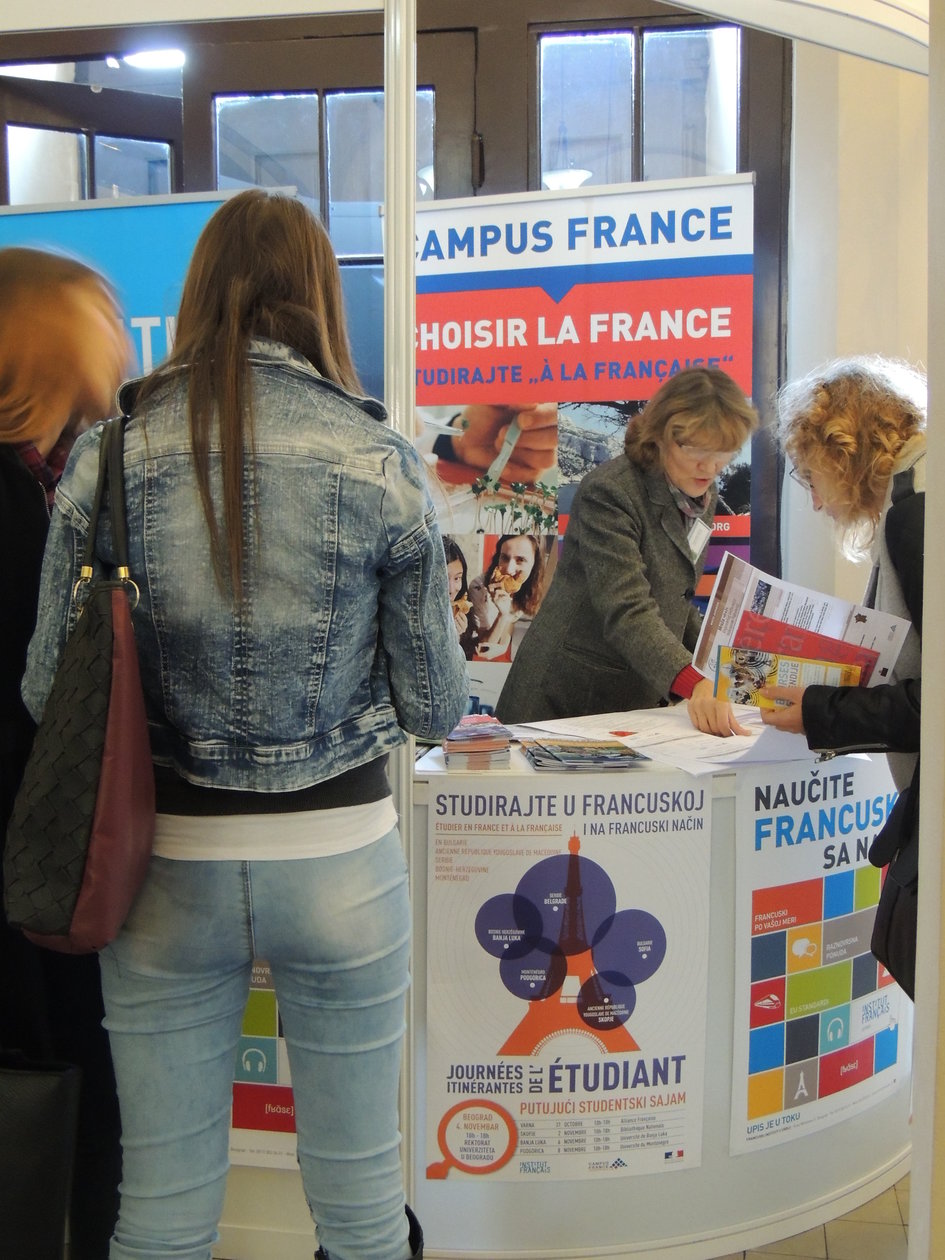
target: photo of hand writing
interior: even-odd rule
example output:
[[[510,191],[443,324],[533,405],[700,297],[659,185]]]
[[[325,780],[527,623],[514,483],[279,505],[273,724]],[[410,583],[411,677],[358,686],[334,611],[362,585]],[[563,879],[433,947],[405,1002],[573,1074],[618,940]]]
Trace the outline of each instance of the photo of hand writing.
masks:
[[[431,470],[438,495],[437,509],[450,532],[501,532],[520,528],[523,517],[539,532],[556,530],[556,490],[558,479],[558,447],[559,415],[557,403],[510,402],[498,404],[476,404],[419,408],[417,415],[417,445]]]

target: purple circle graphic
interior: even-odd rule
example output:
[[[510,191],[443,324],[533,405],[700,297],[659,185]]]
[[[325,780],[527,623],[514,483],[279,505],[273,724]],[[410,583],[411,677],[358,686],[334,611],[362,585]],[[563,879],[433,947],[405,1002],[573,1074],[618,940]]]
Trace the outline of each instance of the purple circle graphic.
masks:
[[[577,999],[578,1011],[582,1019],[589,1027],[602,1031],[623,1025],[631,1015],[636,1001],[635,986],[631,983],[623,983],[608,974],[596,974],[582,986]]]
[[[584,952],[605,923],[615,916],[616,893],[609,875],[597,863],[576,854],[549,857],[538,862],[524,874],[515,891],[536,907],[541,917],[542,935],[558,943],[561,950],[568,955]]]
[[[598,972],[610,975],[616,983],[638,984],[647,979],[657,971],[666,954],[666,934],[659,920],[648,912],[638,909],[629,909],[618,912],[602,925],[593,942],[593,961]]]
[[[542,918],[536,907],[523,896],[507,893],[495,896],[486,901],[477,913],[475,924],[475,933],[481,947],[492,956],[501,959],[513,959],[522,958],[536,948],[542,936]]]
[[[500,978],[507,990],[515,996],[527,1000],[537,1000],[549,997],[560,989],[567,973],[567,959],[550,941],[542,941],[536,949],[524,957],[503,959],[499,965]]]

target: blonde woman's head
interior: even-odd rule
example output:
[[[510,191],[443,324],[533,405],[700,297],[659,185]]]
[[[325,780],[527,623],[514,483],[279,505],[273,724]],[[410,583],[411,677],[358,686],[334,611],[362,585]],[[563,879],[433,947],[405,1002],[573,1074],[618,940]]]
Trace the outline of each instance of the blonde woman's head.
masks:
[[[647,403],[643,411],[628,423],[624,450],[633,463],[645,468],[663,467],[674,447],[691,445],[734,455],[758,426],[759,420],[754,408],[734,379],[719,368],[689,367],[670,376]]]
[[[847,551],[854,555],[868,547],[880,518],[892,473],[905,444],[925,430],[928,387],[924,374],[909,364],[876,356],[854,356],[835,360],[781,389],[777,399],[780,440],[797,478],[810,488],[816,509],[822,507],[841,529]]]
[[[77,260],[41,250],[16,247],[0,249],[0,442],[32,442],[46,455],[66,429],[78,430],[114,412],[116,390],[131,364],[131,346],[111,287],[101,275]]]

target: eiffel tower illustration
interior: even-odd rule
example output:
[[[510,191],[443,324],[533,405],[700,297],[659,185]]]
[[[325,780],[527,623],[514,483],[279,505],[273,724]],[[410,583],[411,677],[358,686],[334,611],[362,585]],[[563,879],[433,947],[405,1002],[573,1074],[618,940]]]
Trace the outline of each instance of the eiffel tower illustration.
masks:
[[[575,833],[569,840],[568,871],[564,889],[565,897],[558,945],[567,962],[566,976],[561,986],[555,987],[550,975],[539,995],[529,1003],[526,1013],[500,1050],[500,1054],[533,1055],[545,1042],[562,1033],[578,1034],[594,1040],[603,1052],[636,1051],[639,1047],[623,1023],[606,1028],[594,1028],[583,1020],[578,1010],[577,991],[583,991],[593,1007],[605,1006],[605,996],[594,965],[585,927],[579,857],[580,841]]]

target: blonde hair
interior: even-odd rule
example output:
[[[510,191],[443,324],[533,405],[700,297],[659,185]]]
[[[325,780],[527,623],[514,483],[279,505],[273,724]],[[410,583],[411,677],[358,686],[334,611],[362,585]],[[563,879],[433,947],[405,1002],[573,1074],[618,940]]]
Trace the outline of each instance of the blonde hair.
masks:
[[[693,367],[683,369],[669,378],[650,399],[641,413],[629,422],[625,437],[625,452],[633,463],[648,469],[662,465],[665,450],[670,443],[686,444],[695,439],[705,448],[736,452],[758,426],[759,420],[757,413],[740,388],[728,374],[717,368]]]
[[[853,557],[868,549],[878,524],[892,473],[904,445],[926,429],[927,389],[925,374],[906,362],[877,356],[853,356],[833,360],[803,378],[785,385],[777,395],[778,421],[781,445],[802,479],[817,475],[826,489],[833,518],[841,531],[844,550]]]
[[[94,421],[109,413],[124,364],[119,315],[112,286],[97,271],[70,257],[32,248],[11,247],[0,249],[0,441],[10,443],[36,440],[39,433],[60,420],[64,429],[70,421]],[[105,343],[111,331],[114,345]]]

